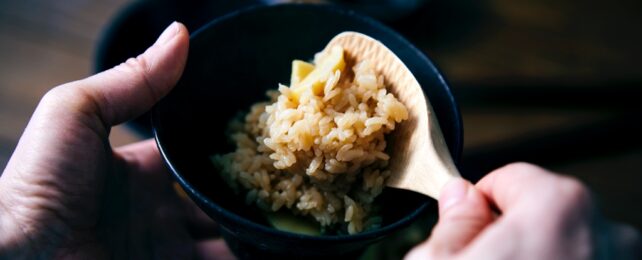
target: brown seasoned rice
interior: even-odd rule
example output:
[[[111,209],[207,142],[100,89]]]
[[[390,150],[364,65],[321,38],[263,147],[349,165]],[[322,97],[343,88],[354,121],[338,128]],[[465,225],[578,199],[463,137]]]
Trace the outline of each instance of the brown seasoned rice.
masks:
[[[213,160],[228,183],[238,191],[244,193],[247,204],[255,204],[263,210],[276,211],[285,208],[297,215],[310,216],[323,227],[337,229],[342,233],[354,234],[379,225],[382,218],[376,216],[372,202],[382,191],[385,179],[391,174],[386,169],[390,156],[385,152],[386,144],[385,135],[395,129],[396,124],[408,118],[407,108],[385,89],[383,76],[377,74],[371,61],[365,60],[350,68],[335,71],[327,78],[322,93],[316,94],[309,90],[296,97],[289,86],[279,85],[278,91],[267,91],[272,101],[254,104],[245,117],[234,120],[230,125],[230,137],[236,146],[236,151],[223,155],[214,155]]]

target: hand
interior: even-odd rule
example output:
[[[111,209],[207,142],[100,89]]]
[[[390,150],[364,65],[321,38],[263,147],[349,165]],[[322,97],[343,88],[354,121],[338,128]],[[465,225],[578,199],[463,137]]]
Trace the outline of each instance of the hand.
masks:
[[[639,234],[632,228],[607,222],[597,211],[588,191],[581,183],[571,178],[553,174],[531,164],[519,163],[509,165],[492,172],[481,180],[474,186],[461,179],[452,181],[445,186],[439,201],[439,210],[440,218],[429,239],[415,248],[407,255],[405,259],[639,259],[641,246]],[[499,214],[494,213],[495,208]]]
[[[168,93],[180,77],[186,61],[189,39],[187,30],[182,24],[173,23],[145,53],[109,70],[79,81],[68,83],[52,89],[41,100],[0,179],[0,259],[73,257],[87,259],[103,258],[122,259],[139,259],[158,258],[183,259],[208,256],[231,258],[230,254],[220,239],[197,241],[191,237],[188,228],[213,230],[214,224],[192,205],[177,197],[154,142],[150,140],[114,149],[109,144],[108,137],[111,126],[135,118],[151,108],[157,101]]]

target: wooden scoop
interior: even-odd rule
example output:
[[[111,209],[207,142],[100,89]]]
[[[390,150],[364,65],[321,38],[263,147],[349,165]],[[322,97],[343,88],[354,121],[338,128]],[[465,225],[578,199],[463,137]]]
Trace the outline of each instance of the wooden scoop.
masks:
[[[323,51],[329,51],[334,45],[343,46],[348,64],[354,64],[364,59],[372,60],[377,72],[384,76],[386,87],[408,108],[409,118],[396,127],[389,140],[390,168],[392,174],[387,181],[386,186],[415,191],[429,196],[438,200],[441,189],[449,180],[460,177],[451,157],[432,107],[425,96],[419,84],[410,71],[396,55],[379,41],[360,33],[354,32],[343,32],[334,37]]]

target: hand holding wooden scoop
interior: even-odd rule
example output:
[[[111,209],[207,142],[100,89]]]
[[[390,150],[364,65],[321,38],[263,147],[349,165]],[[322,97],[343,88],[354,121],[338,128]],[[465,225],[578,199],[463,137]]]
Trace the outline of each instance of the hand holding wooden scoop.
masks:
[[[454,165],[447,146],[432,107],[426,98],[420,85],[410,71],[396,55],[379,41],[360,33],[354,32],[344,32],[334,37],[323,51],[330,51],[335,44],[344,47],[347,62],[354,64],[364,59],[372,60],[377,72],[383,75],[390,92],[394,94],[407,108],[409,113],[409,119],[401,123],[391,134],[389,151],[391,156],[389,168],[392,173],[387,182],[386,186],[402,189],[411,190],[438,199],[442,187],[451,179],[461,177]]]

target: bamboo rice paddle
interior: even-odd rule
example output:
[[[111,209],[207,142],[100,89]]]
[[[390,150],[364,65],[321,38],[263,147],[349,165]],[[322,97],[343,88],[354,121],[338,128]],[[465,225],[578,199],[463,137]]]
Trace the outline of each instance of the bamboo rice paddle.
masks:
[[[343,32],[334,37],[328,44],[324,50],[326,52],[336,45],[342,46],[345,51],[346,66],[351,66],[364,59],[372,60],[377,73],[384,76],[386,87],[408,108],[409,118],[398,125],[389,138],[388,151],[391,156],[389,168],[392,173],[387,181],[386,186],[418,192],[438,200],[441,188],[450,180],[461,176],[454,165],[447,146],[432,107],[425,96],[420,85],[410,71],[396,55],[379,41],[360,33],[354,32]]]

